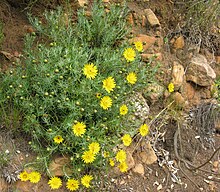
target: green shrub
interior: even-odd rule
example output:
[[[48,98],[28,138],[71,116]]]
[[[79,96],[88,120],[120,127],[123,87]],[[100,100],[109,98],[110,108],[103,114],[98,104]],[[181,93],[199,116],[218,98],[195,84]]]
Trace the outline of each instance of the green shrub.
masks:
[[[14,69],[8,71],[2,75],[1,90],[3,96],[2,101],[6,105],[13,104],[13,106],[21,111],[23,128],[26,132],[32,136],[31,146],[38,154],[38,161],[44,163],[44,169],[48,172],[47,165],[48,161],[53,154],[57,154],[68,155],[71,160],[73,172],[73,176],[76,177],[97,169],[102,170],[108,170],[109,160],[116,157],[113,149],[116,145],[122,143],[121,138],[124,134],[128,134],[132,137],[136,134],[140,124],[132,120],[133,115],[134,103],[130,102],[128,98],[132,96],[136,92],[143,89],[153,78],[155,69],[148,64],[141,61],[140,53],[135,49],[135,45],[130,44],[124,40],[128,30],[126,27],[126,17],[128,10],[124,7],[112,6],[107,14],[101,3],[95,3],[92,9],[91,17],[86,16],[85,10],[79,10],[77,23],[71,23],[71,14],[67,23],[63,21],[64,14],[60,8],[59,10],[45,13],[46,23],[42,24],[37,18],[29,18],[42,40],[47,39],[45,43],[36,43],[37,39],[35,34],[27,35],[25,42],[26,46],[24,56],[25,60]],[[91,151],[88,146],[93,142],[98,143],[100,147],[95,146],[94,152],[89,159],[83,158],[86,152]],[[88,159],[91,163],[86,162]]]

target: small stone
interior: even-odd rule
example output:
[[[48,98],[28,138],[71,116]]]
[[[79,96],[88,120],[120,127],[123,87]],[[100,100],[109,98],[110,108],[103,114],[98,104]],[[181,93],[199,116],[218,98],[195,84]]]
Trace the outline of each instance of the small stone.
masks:
[[[144,163],[148,165],[152,164],[157,161],[157,157],[150,143],[145,143],[145,144],[143,147],[142,145],[143,151],[139,152],[138,155],[140,160]]]
[[[176,39],[173,44],[173,47],[176,49],[182,49],[183,48],[185,44],[184,39],[184,38],[182,35]]]
[[[160,23],[158,19],[154,13],[151,9],[145,9],[144,12],[147,18],[147,19],[151,26],[155,27],[160,26]]]
[[[217,64],[220,64],[220,56],[216,56],[215,59]]]
[[[178,90],[182,85],[184,81],[185,74],[184,67],[180,64],[176,62],[174,62],[172,70],[172,83],[174,84],[175,90]]]
[[[157,191],[161,190],[163,188],[161,184],[157,187]]]
[[[143,14],[142,19],[142,27],[145,27],[146,26],[146,22],[147,20],[145,16]]]
[[[103,3],[109,3],[110,0],[102,0]]]
[[[132,169],[134,173],[137,173],[141,175],[142,176],[144,176],[145,172],[144,170],[144,166],[140,163],[138,165],[137,163],[133,169]]]
[[[64,176],[64,169],[65,167],[65,171],[69,176],[72,172],[72,171],[69,166],[68,166],[70,162],[70,158],[66,157],[54,157],[52,161],[50,162],[49,166],[49,170],[52,176]]]
[[[191,61],[188,66],[186,73],[186,79],[187,81],[191,81],[198,85],[203,86],[211,86],[216,77],[215,71],[210,67],[208,63],[206,58],[202,55],[198,54],[191,59]]]
[[[131,39],[131,43],[133,43],[139,41],[143,43],[143,50],[144,52],[152,46],[154,45],[157,39],[156,37],[155,39],[155,37],[142,34],[140,34],[135,37],[136,38]]]
[[[183,97],[179,92],[175,92],[172,96],[174,100],[177,107],[184,108],[186,103],[185,99]]]
[[[143,89],[143,94],[144,98],[149,99],[150,99],[150,102],[153,103],[157,101],[163,96],[164,90],[164,86],[162,86],[158,84],[155,82],[150,84],[146,87],[148,88]]]
[[[215,128],[217,132],[220,132],[220,119],[216,119],[215,124]]]
[[[128,16],[128,20],[127,18],[129,24],[133,26],[134,24],[133,14],[131,12]]]
[[[88,3],[88,1],[86,0],[78,0],[78,3],[80,7],[82,7]]]

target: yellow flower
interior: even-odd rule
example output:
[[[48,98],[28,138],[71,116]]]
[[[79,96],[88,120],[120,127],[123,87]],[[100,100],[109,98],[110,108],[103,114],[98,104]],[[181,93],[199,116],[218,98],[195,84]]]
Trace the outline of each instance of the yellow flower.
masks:
[[[135,47],[137,51],[142,52],[143,50],[143,46],[142,42],[138,41],[136,42],[134,42]]]
[[[86,64],[83,69],[84,74],[86,77],[86,78],[90,79],[94,79],[96,76],[98,72],[97,67],[92,63],[90,64]]]
[[[139,129],[139,131],[142,136],[146,136],[149,132],[149,126],[145,124],[141,125],[141,127]]]
[[[112,78],[111,76],[109,77],[104,80],[103,81],[103,87],[109,94],[111,90],[112,92],[113,90],[116,86],[116,84],[114,78]]]
[[[85,151],[82,156],[83,161],[86,163],[92,163],[95,159],[95,154],[93,152],[89,151]]]
[[[68,180],[66,184],[67,189],[71,190],[69,191],[74,191],[78,189],[79,187],[79,181],[74,179],[68,179]]]
[[[119,164],[119,168],[122,173],[123,171],[123,173],[127,171],[128,167],[126,162],[123,162]]]
[[[110,159],[109,162],[110,166],[112,166],[112,168],[115,164],[114,160],[112,159]]]
[[[131,144],[132,140],[131,136],[129,134],[125,134],[122,138],[123,143],[125,146],[129,146]]]
[[[48,182],[48,183],[51,188],[52,189],[56,189],[60,188],[62,184],[62,180],[58,177],[54,176],[56,177],[52,177]]]
[[[62,136],[58,135],[53,138],[55,143],[59,143],[58,144],[62,142],[64,139],[63,140]]]
[[[100,146],[99,143],[95,142],[92,142],[89,146],[89,152],[90,150],[93,154],[97,154],[100,150]]]
[[[127,48],[127,50],[126,48],[123,54],[123,55],[128,62],[131,62],[135,60],[136,54],[133,48]]]
[[[29,175],[29,179],[31,183],[38,183],[39,182],[41,178],[41,174],[39,172],[33,171],[35,172],[31,172]]]
[[[125,104],[121,106],[120,109],[120,115],[126,115],[128,113],[128,109],[126,105]]]
[[[93,178],[94,177],[90,175],[86,175],[82,177],[81,180],[82,185],[83,185],[87,188],[91,187],[90,186],[90,183]]]
[[[20,173],[19,176],[19,177],[21,181],[25,181],[29,180],[29,174],[25,171],[24,171]]]
[[[172,83],[171,82],[168,86],[168,90],[170,93],[174,92],[174,84]]]
[[[85,133],[86,129],[86,125],[82,122],[76,122],[78,123],[74,124],[72,128],[75,135],[77,136],[81,136]]]
[[[132,72],[128,74],[126,80],[127,78],[127,81],[131,84],[135,84],[137,80],[137,77],[136,73]]]
[[[108,96],[104,96],[100,101],[100,105],[104,110],[108,110],[108,107],[109,109],[112,105],[112,99]]]
[[[100,99],[102,94],[100,93],[96,93],[96,97],[99,99]]]
[[[110,157],[109,156],[109,152],[105,151],[104,152],[103,154],[104,158]]]
[[[123,150],[121,150],[117,152],[116,156],[116,160],[121,163],[125,161],[126,159],[126,152]]]

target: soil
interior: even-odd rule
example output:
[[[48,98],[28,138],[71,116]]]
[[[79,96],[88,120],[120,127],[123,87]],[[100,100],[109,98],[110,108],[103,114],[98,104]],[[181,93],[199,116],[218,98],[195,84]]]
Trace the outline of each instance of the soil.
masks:
[[[143,192],[165,191],[182,192],[211,191],[220,192],[220,153],[218,152],[210,159],[214,152],[220,145],[220,135],[214,134],[214,143],[207,147],[198,139],[198,133],[194,127],[184,125],[185,119],[181,125],[174,119],[168,117],[169,110],[168,110],[153,122],[151,132],[152,138],[159,133],[165,133],[156,140],[152,140],[153,146],[159,160],[151,165],[144,165],[145,174],[141,175],[132,171],[102,183],[101,187],[98,191]],[[3,23],[4,40],[0,50],[5,52],[0,54],[0,70],[7,70],[8,66],[13,65],[13,61],[21,56],[24,45],[24,36],[29,33],[34,31],[28,20],[27,14],[30,10],[34,15],[41,16],[45,9],[52,9],[63,2],[55,1],[52,3],[41,1],[28,9],[26,1],[12,0],[4,0],[0,2],[0,19]],[[20,125],[19,122],[14,122],[12,117],[10,123],[6,126],[0,124],[0,153],[4,153],[9,149],[9,163],[0,166],[2,170],[0,172],[3,176],[0,180],[0,190],[9,191],[21,191],[25,188],[19,190],[19,186],[23,185],[21,181],[5,183],[6,178],[5,173],[16,175],[16,171],[21,171],[25,163],[30,163],[36,156],[28,147],[29,138],[19,130]],[[167,30],[175,27],[177,21],[171,16],[174,10],[174,5],[172,1],[162,0],[151,1],[145,2],[140,0],[129,3],[129,7],[133,12],[140,13],[146,8],[150,8],[154,11],[161,23],[163,33],[166,34]],[[158,78],[165,84],[170,80],[167,77],[169,73],[170,63],[173,63],[173,55],[169,52],[163,55],[170,55],[170,58],[165,57],[164,66],[160,69],[164,71]],[[47,177],[43,175],[43,180],[35,186],[28,186],[30,191],[45,192],[50,191],[47,182]],[[151,115],[157,114],[163,109],[164,103],[160,101],[160,103],[153,103],[150,107],[152,110]],[[141,26],[136,26],[135,33],[145,33],[151,36],[153,32]],[[192,170],[193,166],[186,167],[188,161],[196,167],[207,161],[210,160],[201,169]],[[174,143],[177,134],[177,130],[180,130],[178,142]],[[78,7],[73,4],[73,12]],[[67,191],[63,188],[55,191]],[[165,46],[163,52],[167,51]],[[176,154],[176,149],[179,154]]]

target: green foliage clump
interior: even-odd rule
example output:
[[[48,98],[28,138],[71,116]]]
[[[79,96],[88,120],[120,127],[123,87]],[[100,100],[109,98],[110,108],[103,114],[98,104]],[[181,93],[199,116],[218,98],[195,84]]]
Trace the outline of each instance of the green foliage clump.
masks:
[[[45,13],[46,23],[42,24],[38,19],[30,17],[30,20],[37,31],[35,34],[27,35],[25,42],[24,61],[15,68],[10,70],[3,74],[1,84],[2,102],[6,105],[12,105],[21,112],[23,128],[28,134],[32,136],[31,146],[39,155],[38,160],[45,162],[45,171],[49,158],[54,154],[69,155],[71,158],[73,173],[76,177],[97,168],[105,170],[108,166],[110,158],[114,158],[115,155],[112,149],[118,144],[122,143],[121,138],[124,134],[136,135],[139,125],[132,120],[133,115],[134,103],[129,101],[129,97],[133,96],[135,92],[143,89],[154,76],[152,68],[149,63],[145,63],[141,61],[140,53],[135,48],[135,46],[123,40],[127,33],[126,22],[127,8],[112,5],[109,13],[105,12],[104,6],[100,3],[95,3],[92,9],[91,16],[87,16],[84,10],[79,10],[78,15],[78,22],[72,23],[70,14],[68,20],[64,20],[64,13],[60,8],[59,10]],[[89,158],[92,161],[88,164],[83,156],[88,149],[91,143],[99,143],[100,151],[96,145],[96,153],[93,160]],[[43,40],[48,39],[43,43],[37,42],[37,33]],[[109,78],[114,80],[110,80],[105,86],[103,82]],[[128,110],[120,111],[125,104]]]

